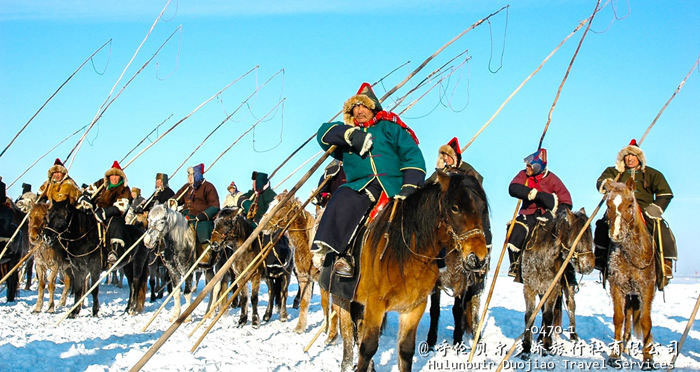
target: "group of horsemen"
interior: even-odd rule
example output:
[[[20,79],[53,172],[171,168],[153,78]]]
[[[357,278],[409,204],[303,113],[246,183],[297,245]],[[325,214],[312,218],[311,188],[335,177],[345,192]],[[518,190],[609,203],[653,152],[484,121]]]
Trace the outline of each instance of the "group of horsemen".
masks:
[[[326,169],[322,178],[328,177],[316,199],[316,204],[326,207],[313,240],[313,265],[320,266],[329,252],[337,257],[332,268],[338,275],[352,276],[355,268],[346,251],[358,227],[378,202],[390,198],[403,201],[427,182],[434,182],[435,173],[425,181],[426,166],[414,132],[394,113],[384,111],[369,84],[364,83],[358,92],[344,103],[344,122],[324,123],[317,132],[318,144],[325,150],[336,145],[332,156],[336,159]],[[188,167],[188,182],[175,192],[169,187],[167,173],[156,173],[154,195],[144,200],[137,188],[129,188],[126,175],[116,160],[98,182],[80,187],[70,178],[64,165],[58,160],[48,169],[48,179],[39,190],[41,197],[50,203],[69,203],[78,208],[93,212],[101,227],[103,243],[109,250],[105,266],[113,264],[117,258],[115,254],[124,243],[124,224],[133,222],[134,216],[147,213],[154,205],[167,203],[171,208],[177,208],[195,228],[199,244],[208,245],[220,207],[219,197],[215,187],[204,178],[204,164]],[[572,208],[572,198],[564,184],[547,166],[547,151],[543,147],[524,159],[525,169],[519,171],[510,183],[509,194],[523,202],[507,241],[510,263],[509,275],[520,281],[520,255],[538,221],[547,221]],[[595,185],[603,194],[606,182],[634,180],[636,199],[650,234],[660,227],[663,251],[664,285],[672,276],[673,261],[677,259],[675,241],[662,216],[674,195],[662,173],[648,166],[643,152],[634,140],[619,151],[614,167],[605,168]],[[267,173],[252,172],[252,190],[245,193],[239,192],[234,182],[230,183],[223,207],[238,209],[246,216],[258,224],[276,195],[270,186]],[[471,175],[481,183],[484,178],[463,159],[457,137],[439,148],[436,171]],[[597,221],[594,237],[596,268],[605,274],[610,243],[606,216]],[[484,208],[481,221],[489,252],[492,242],[488,210]],[[0,180],[0,200],[5,200],[5,187]],[[444,268],[444,260],[437,259],[439,269]],[[573,280],[573,268],[566,275]]]

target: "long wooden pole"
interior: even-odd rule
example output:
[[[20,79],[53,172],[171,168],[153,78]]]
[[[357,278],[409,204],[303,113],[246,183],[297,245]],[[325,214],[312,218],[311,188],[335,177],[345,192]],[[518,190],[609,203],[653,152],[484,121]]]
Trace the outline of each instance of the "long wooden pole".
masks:
[[[677,358],[681,351],[682,347],[689,332],[693,324],[699,308],[700,308],[700,294],[696,301],[694,308],[686,325],[686,327],[680,339],[677,350],[671,361],[670,365],[671,367],[666,371],[671,371],[675,366]]]
[[[170,114],[169,116],[158,124],[131,149],[127,153],[127,154],[123,156],[119,162],[121,163],[139,146],[152,134],[162,125],[170,119],[173,115],[174,114]]]
[[[553,112],[556,105],[558,101],[563,87],[570,73],[571,69],[580,49],[585,38],[590,28],[593,21],[595,15],[598,11],[598,7],[600,4],[600,0],[597,0],[596,5],[584,32],[571,59],[565,74],[559,86],[553,102],[550,108],[547,119],[546,124],[538,144],[538,149],[542,148],[542,144],[547,131],[551,122]]]
[[[74,154],[72,149],[66,160],[70,157],[71,153],[73,156],[66,168],[70,169],[75,158],[87,135],[104,111],[103,109],[108,102],[117,86],[123,77],[129,67],[149,37],[156,25],[159,21],[170,4],[172,0],[168,0],[158,16],[157,16],[146,35],[133,54],[131,58],[122,71],[119,77],[115,82],[108,95],[105,99],[103,103],[98,109],[90,125],[74,148],[75,152]]]
[[[588,22],[593,18],[589,17],[580,22],[575,29],[560,42],[558,46],[551,51],[534,71],[527,77],[520,84],[506,99],[499,107],[496,111],[479,130],[472,138],[461,150],[463,153],[490,124],[507,104],[520,90],[530,79],[536,75],[539,71],[558,50],[579,30]],[[605,7],[610,2],[608,0],[598,11]]]
[[[489,292],[486,299],[479,323],[473,338],[472,347],[468,359],[468,363],[472,361],[476,347],[479,341],[480,335],[486,320],[486,316],[489,306],[492,297],[502,261],[507,250],[507,245],[516,221],[517,216],[521,206],[522,200],[518,200],[513,216],[510,223],[498,261],[496,265],[494,274],[493,275]]]
[[[689,77],[699,64],[700,60],[700,56],[696,60],[693,66],[685,77],[678,86],[674,92],[661,109],[645,132],[638,143],[641,144],[644,140],[663,112],[669,104],[675,97],[676,95],[682,88]]]
[[[79,66],[51,95],[30,118],[8,144],[0,153],[0,158],[4,154],[19,136],[26,128],[30,123],[39,113],[68,82],[82,69],[82,67],[107,45],[111,43],[112,39],[111,38],[97,49],[88,57]]]

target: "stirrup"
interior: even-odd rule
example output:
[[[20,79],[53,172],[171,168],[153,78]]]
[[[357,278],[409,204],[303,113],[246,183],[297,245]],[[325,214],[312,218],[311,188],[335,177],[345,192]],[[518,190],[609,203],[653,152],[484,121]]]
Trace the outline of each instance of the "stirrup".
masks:
[[[338,276],[346,278],[350,278],[354,277],[354,264],[350,261],[352,261],[352,257],[341,256],[337,258],[333,265],[333,272]]]

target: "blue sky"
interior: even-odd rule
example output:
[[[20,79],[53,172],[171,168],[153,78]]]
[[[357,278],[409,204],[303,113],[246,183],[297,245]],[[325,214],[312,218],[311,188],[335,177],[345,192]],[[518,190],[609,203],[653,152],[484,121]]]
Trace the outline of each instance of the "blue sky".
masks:
[[[381,96],[437,49],[474,22],[507,3],[484,1],[374,1],[370,2],[286,1],[174,1],[125,75],[122,85],[152,54],[179,24],[183,28],[120,96],[91,131],[70,172],[79,183],[96,181],[115,159],[120,159],[154,126],[173,113],[173,117],[158,130],[162,132],[231,81],[258,64],[260,68],[201,109],[126,169],[129,182],[151,194],[155,172],[172,172],[194,147],[260,83],[284,67],[285,71],[264,88],[208,141],[187,164],[209,163],[284,96],[285,106],[237,144],[207,175],[222,195],[232,179],[242,188],[249,188],[251,170],[271,171],[325,121],[331,118],[364,81],[373,82],[409,59],[412,63],[391,75],[375,90]],[[630,139],[641,135],[696,60],[700,49],[700,10],[694,1],[618,1],[609,6],[599,13],[573,67],[558,103],[544,145],[549,150],[549,166],[570,189],[575,205],[591,212],[601,197],[595,189],[595,179]],[[0,174],[8,184],[42,153],[92,119],[166,1],[0,1],[0,146],[4,146],[63,80],[95,49],[112,37],[113,42],[84,67],[42,111],[0,161]],[[523,79],[594,7],[595,1],[544,1],[515,1],[510,6],[504,44],[505,11],[492,19],[491,34],[487,23],[479,26],[443,52],[393,97],[398,98],[430,72],[467,48],[472,59],[463,68],[453,74],[441,97],[435,89],[401,118],[417,132],[428,167],[435,165],[437,147],[456,135],[464,145]],[[508,183],[523,165],[522,158],[536,149],[553,98],[579,39],[579,31],[509,103],[463,157],[485,176],[485,187],[490,199],[495,248],[498,253],[516,201],[507,194]],[[695,73],[661,118],[643,145],[650,165],[664,172],[676,196],[666,214],[679,243],[680,275],[697,275],[698,258],[694,219],[700,206],[697,142],[700,84]],[[15,197],[22,182],[40,185],[55,157],[64,158],[77,136],[45,158],[8,192]],[[279,173],[273,185],[320,149],[312,141]],[[182,170],[170,182],[175,189],[186,181]],[[309,195],[311,184],[301,189],[299,196]],[[282,186],[291,187],[301,173]]]

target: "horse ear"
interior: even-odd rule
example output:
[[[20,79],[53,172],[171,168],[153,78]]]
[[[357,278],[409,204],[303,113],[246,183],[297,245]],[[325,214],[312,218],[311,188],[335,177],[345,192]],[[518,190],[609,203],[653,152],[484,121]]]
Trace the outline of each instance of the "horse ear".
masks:
[[[628,178],[625,184],[628,189],[632,191],[635,191],[635,182],[633,177],[629,177],[631,178]]]
[[[441,170],[437,170],[437,183],[439,183],[441,187],[441,192],[445,193],[448,190],[450,182],[450,175],[445,172]]]
[[[584,214],[586,214],[585,209],[583,206],[581,209],[580,207],[579,213],[586,215]]]

